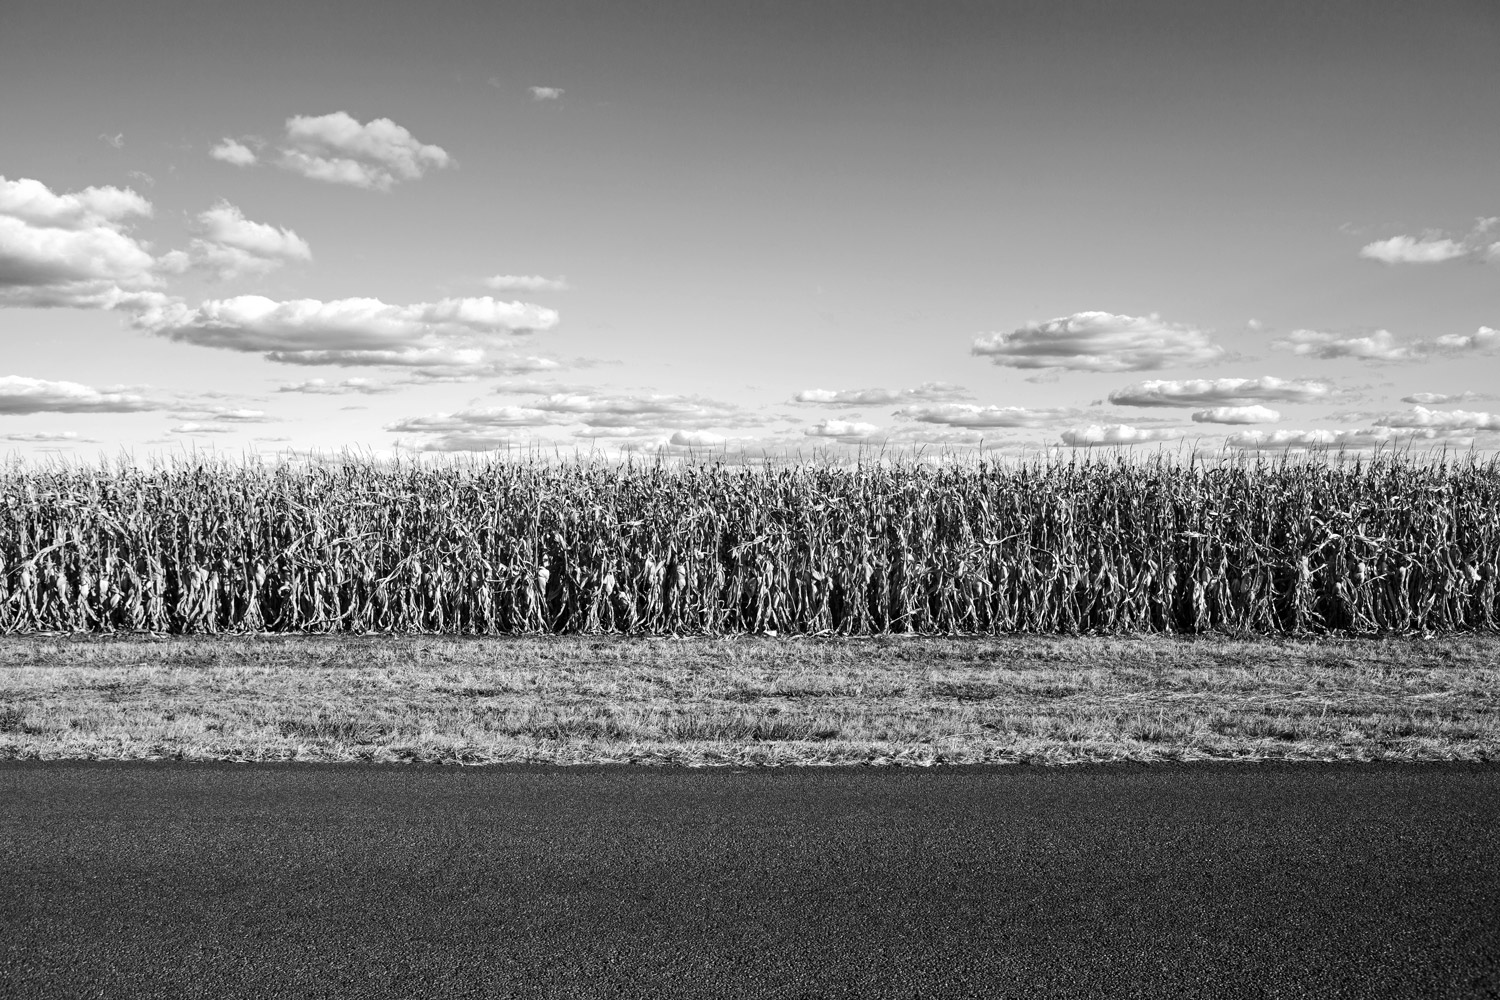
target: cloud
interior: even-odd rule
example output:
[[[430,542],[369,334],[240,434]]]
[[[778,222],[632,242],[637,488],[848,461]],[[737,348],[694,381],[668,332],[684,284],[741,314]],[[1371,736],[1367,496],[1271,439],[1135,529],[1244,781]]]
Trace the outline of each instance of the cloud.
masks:
[[[1401,397],[1402,402],[1427,405],[1441,405],[1471,401],[1490,397],[1471,391],[1466,390],[1458,393],[1443,393],[1421,392]]]
[[[112,135],[101,133],[98,138],[115,149],[118,150],[123,148],[125,144],[125,139],[123,133],[119,133]]]
[[[46,412],[83,413],[123,413],[167,409],[171,404],[117,388],[99,389],[70,381],[51,381],[19,376],[0,376],[0,415],[16,415]]]
[[[332,395],[356,393],[367,394],[386,393],[396,391],[396,386],[389,383],[378,383],[366,378],[349,378],[335,383],[320,377],[297,383],[283,384],[277,387],[277,392],[287,393],[326,394]]]
[[[1348,337],[1334,333],[1310,330],[1295,330],[1285,339],[1274,342],[1272,346],[1299,355],[1327,359],[1346,357],[1377,361],[1408,361],[1421,360],[1435,354],[1458,354],[1470,352],[1487,352],[1500,347],[1500,331],[1487,327],[1480,327],[1473,335],[1443,335],[1431,340],[1400,342],[1387,330],[1378,330],[1365,337]]]
[[[474,382],[486,377],[507,376],[557,370],[565,367],[562,363],[551,359],[532,356],[514,357],[484,360],[459,366],[449,366],[437,365],[421,368],[411,373],[410,377],[391,383],[399,385],[408,384],[412,385]]]
[[[1364,258],[1376,260],[1389,265],[1405,263],[1436,263],[1463,257],[1468,253],[1462,243],[1452,239],[1414,238],[1403,234],[1384,240],[1370,243],[1361,248],[1359,255]]]
[[[274,421],[280,418],[269,417],[262,410],[213,406],[171,413],[173,419],[192,421],[210,421],[222,423],[261,423]]]
[[[912,406],[896,411],[895,416],[922,423],[937,424],[968,429],[989,428],[1035,428],[1076,416],[1078,411],[1059,409],[1032,409],[1021,407],[983,406],[953,403],[936,405]]]
[[[845,407],[883,405],[910,402],[944,402],[968,398],[970,394],[963,387],[941,382],[927,382],[913,389],[870,388],[845,390],[810,389],[800,391],[793,398],[793,402]]]
[[[1255,450],[1359,449],[1413,442],[1417,440],[1431,440],[1438,437],[1438,432],[1431,430],[1398,431],[1387,427],[1360,429],[1248,431],[1229,435],[1223,443],[1229,448]]]
[[[880,431],[878,426],[871,423],[826,419],[804,429],[804,435],[811,437],[830,438],[846,443],[861,443],[869,441]]]
[[[445,299],[434,303],[391,305],[372,298],[276,301],[262,296],[249,295],[204,302],[192,309],[176,298],[138,296],[129,304],[133,326],[170,340],[235,351],[258,353],[278,363],[317,365],[475,366],[484,362],[484,349],[468,346],[476,338],[549,329],[558,321],[556,311],[529,304],[484,298]]]
[[[54,194],[44,183],[31,179],[9,180],[0,175],[0,304],[18,306],[66,306],[93,308],[109,305],[120,288],[143,289],[157,284],[151,253],[127,232],[128,220],[152,214],[152,204],[132,190],[109,187],[90,187],[74,193]]]
[[[1093,424],[1062,431],[1061,442],[1072,447],[1086,447],[1116,445],[1128,445],[1176,440],[1184,436],[1182,431],[1164,428],[1140,428],[1123,424]]]
[[[538,101],[555,100],[560,99],[566,91],[561,88],[542,86],[531,86],[527,88],[533,99]]]
[[[1480,217],[1467,235],[1456,237],[1433,231],[1418,237],[1399,235],[1366,244],[1359,252],[1359,256],[1389,265],[1404,264],[1430,264],[1462,259],[1475,259],[1485,256],[1496,257],[1498,244],[1490,243],[1490,234],[1500,223],[1500,217]]]
[[[498,275],[485,279],[484,285],[492,289],[504,292],[539,292],[568,290],[568,286],[564,277],[552,278],[530,275]]]
[[[634,396],[576,393],[561,393],[528,400],[525,406],[509,405],[471,408],[455,412],[407,418],[388,425],[385,429],[399,432],[462,435],[508,428],[579,424],[605,435],[609,430],[644,434],[675,430],[690,431],[719,426],[743,426],[758,422],[736,406],[700,397],[670,395]]]
[[[1329,359],[1346,357],[1378,361],[1405,361],[1420,358],[1424,351],[1416,344],[1402,344],[1387,330],[1382,329],[1364,337],[1349,337],[1335,333],[1304,329],[1295,330],[1284,339],[1273,342],[1273,347],[1301,356]]]
[[[1156,313],[1141,317],[1095,312],[1083,312],[1024,326],[1007,333],[990,333],[974,340],[972,354],[989,357],[995,365],[1027,369],[1055,367],[1083,371],[1111,372],[1158,369],[1211,361],[1223,355],[1223,349],[1210,343],[1206,334],[1194,327],[1164,322]]]
[[[1442,352],[1457,353],[1472,351],[1489,351],[1500,347],[1500,330],[1481,326],[1473,335],[1440,335],[1431,345],[1432,349]]]
[[[231,138],[226,137],[210,149],[209,154],[212,158],[240,167],[246,167],[256,164],[258,160],[256,153],[249,147]]]
[[[1391,414],[1380,417],[1373,422],[1378,426],[1396,428],[1433,428],[1449,430],[1467,429],[1472,430],[1500,430],[1500,414],[1459,410],[1437,411],[1418,405],[1407,414]]]
[[[362,124],[344,111],[320,116],[295,116],[286,120],[286,147],[281,148],[279,165],[311,179],[385,191],[401,181],[418,179],[430,169],[450,167],[452,159],[442,147],[421,143],[405,128],[384,117]]]
[[[98,443],[97,439],[80,437],[76,432],[66,431],[64,432],[22,432],[0,435],[0,440],[17,443]]]
[[[232,425],[194,422],[189,422],[170,428],[168,432],[178,434],[224,434],[236,432],[240,429]]]
[[[224,280],[267,273],[290,261],[309,261],[312,255],[309,244],[293,231],[247,220],[239,208],[223,200],[197,216],[204,237],[192,240],[189,251],[181,256],[170,254],[163,260],[168,268],[194,267],[211,273]]]
[[[1281,415],[1278,411],[1259,405],[1246,405],[1242,406],[1224,406],[1193,412],[1190,417],[1194,422],[1224,424],[1244,424],[1273,423],[1281,420]]]
[[[1116,405],[1144,407],[1182,407],[1212,404],[1239,406],[1268,401],[1303,403],[1325,400],[1336,394],[1334,388],[1325,382],[1297,379],[1289,380],[1267,376],[1259,378],[1231,378],[1184,380],[1150,380],[1134,383],[1109,394],[1109,402]]]

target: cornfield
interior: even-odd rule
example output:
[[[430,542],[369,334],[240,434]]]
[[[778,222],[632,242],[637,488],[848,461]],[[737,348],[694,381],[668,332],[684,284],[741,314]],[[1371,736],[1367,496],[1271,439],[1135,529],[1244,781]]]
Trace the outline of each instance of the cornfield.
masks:
[[[404,466],[357,460],[294,467],[177,462],[161,468],[44,468],[15,464],[0,470],[0,630],[31,631],[553,633],[708,634],[929,634],[1197,632],[1280,634],[1490,630],[1500,624],[1500,465],[1380,456],[1364,461],[1105,459],[935,467],[914,462],[854,466],[626,465],[497,461]]]

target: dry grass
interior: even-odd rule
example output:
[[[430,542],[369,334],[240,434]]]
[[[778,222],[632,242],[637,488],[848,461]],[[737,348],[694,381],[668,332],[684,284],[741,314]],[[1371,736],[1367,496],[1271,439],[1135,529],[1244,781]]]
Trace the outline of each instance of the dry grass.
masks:
[[[265,760],[736,764],[905,764],[1253,759],[1358,760],[1500,760],[1500,638],[1480,636],[1426,640],[1238,640],[1173,637],[1102,638],[648,639],[599,638],[257,637],[187,638],[30,637],[0,641],[0,759],[120,759]]]

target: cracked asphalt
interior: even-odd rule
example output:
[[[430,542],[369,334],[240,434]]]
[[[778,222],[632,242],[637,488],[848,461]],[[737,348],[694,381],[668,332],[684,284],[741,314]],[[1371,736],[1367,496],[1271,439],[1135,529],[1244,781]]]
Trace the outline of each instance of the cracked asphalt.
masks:
[[[21,998],[458,997],[946,998],[951,997],[1500,997],[1500,765],[1191,765],[787,770],[369,765],[0,762],[0,997]]]

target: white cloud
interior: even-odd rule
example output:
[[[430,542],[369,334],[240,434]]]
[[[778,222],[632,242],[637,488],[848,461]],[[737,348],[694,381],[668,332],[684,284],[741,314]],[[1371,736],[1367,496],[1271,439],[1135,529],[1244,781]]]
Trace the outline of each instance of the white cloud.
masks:
[[[192,240],[187,254],[167,254],[162,263],[170,270],[190,266],[210,272],[224,280],[267,273],[290,261],[306,261],[311,259],[310,245],[293,231],[246,219],[240,209],[225,200],[198,215],[198,222],[204,237]]]
[[[232,425],[194,422],[188,422],[169,429],[170,433],[181,434],[225,434],[235,432],[240,429]]]
[[[1163,428],[1140,428],[1123,424],[1093,424],[1062,431],[1061,442],[1074,447],[1086,447],[1116,445],[1129,445],[1174,440],[1183,437],[1183,431]]]
[[[913,389],[872,388],[844,390],[810,389],[798,392],[793,398],[794,402],[831,406],[860,406],[883,405],[907,402],[943,402],[967,398],[970,394],[963,387],[941,382],[927,382]]]
[[[542,292],[567,290],[568,286],[564,277],[553,278],[531,275],[498,275],[485,279],[485,285],[494,290],[505,292]]]
[[[1427,405],[1443,405],[1471,401],[1489,397],[1483,396],[1478,393],[1466,390],[1458,393],[1443,393],[1421,392],[1401,397],[1402,402]]]
[[[1157,369],[1208,362],[1223,355],[1223,349],[1212,344],[1204,332],[1188,325],[1167,323],[1155,314],[1139,317],[1098,312],[1080,312],[1073,315],[1027,325],[1006,333],[991,333],[975,339],[971,353],[989,357],[994,364],[1025,369],[1056,367],[1074,370],[1108,372]]]
[[[1275,341],[1272,346],[1302,356],[1330,359],[1347,357],[1379,361],[1402,361],[1420,358],[1424,352],[1419,344],[1401,343],[1387,330],[1378,330],[1368,336],[1358,337],[1345,336],[1335,333],[1304,329],[1295,330],[1284,339]]]
[[[485,298],[446,299],[433,303],[390,305],[372,298],[276,301],[262,296],[249,295],[203,302],[193,309],[175,298],[137,296],[129,306],[136,327],[172,340],[228,350],[259,353],[275,362],[310,365],[424,365],[475,366],[484,362],[484,350],[467,344],[480,337],[548,329],[558,321],[556,311],[533,305]]]
[[[9,180],[0,175],[0,304],[19,306],[60,306],[97,307],[109,305],[119,288],[141,289],[155,285],[154,261],[147,249],[126,231],[129,218],[151,215],[152,204],[132,190],[95,186],[74,193],[54,194],[44,183],[31,179]]]
[[[122,413],[166,409],[170,404],[118,388],[100,389],[69,381],[53,381],[17,376],[0,376],[0,414],[13,415],[43,412],[90,413]]]
[[[210,149],[209,154],[212,158],[228,163],[235,166],[244,167],[254,165],[258,159],[256,153],[249,147],[231,138],[226,137]]]
[[[565,92],[562,88],[542,86],[529,86],[528,90],[534,100],[542,101],[549,100],[556,100],[561,98]]]
[[[1226,446],[1238,449],[1259,450],[1354,449],[1367,448],[1435,439],[1439,434],[1432,430],[1399,431],[1385,427],[1361,429],[1246,431],[1229,435],[1224,442]]]
[[[1489,236],[1500,223],[1500,217],[1479,217],[1468,234],[1458,237],[1449,236],[1437,231],[1428,232],[1421,237],[1400,235],[1366,244],[1359,252],[1360,256],[1390,265],[1401,264],[1430,264],[1462,259],[1477,259],[1483,256],[1494,257],[1500,244],[1491,244]]]
[[[1191,418],[1194,422],[1224,424],[1244,424],[1273,423],[1281,420],[1281,415],[1278,411],[1259,405],[1242,405],[1217,407],[1192,413]]]
[[[1257,379],[1235,378],[1182,380],[1150,380],[1134,383],[1109,394],[1109,402],[1116,405],[1146,407],[1197,406],[1207,404],[1239,406],[1268,401],[1303,403],[1321,401],[1333,396],[1336,392],[1330,384],[1318,381],[1298,379],[1289,380],[1266,376]]]
[[[1454,430],[1462,429],[1477,430],[1500,430],[1500,414],[1460,410],[1438,411],[1417,405],[1407,414],[1388,414],[1373,421],[1378,426],[1396,428],[1432,428]]]
[[[80,437],[76,432],[66,431],[64,432],[22,432],[0,435],[0,440],[17,443],[98,443],[97,439]]]
[[[312,179],[384,191],[401,181],[421,178],[429,169],[449,167],[453,160],[442,147],[421,143],[405,128],[384,117],[362,124],[344,111],[320,116],[294,116],[286,121],[286,147],[281,149],[280,166]]]
[[[1462,243],[1448,238],[1425,238],[1419,239],[1403,235],[1399,235],[1385,240],[1370,243],[1361,248],[1359,256],[1389,264],[1412,263],[1436,263],[1463,257],[1468,252]]]
[[[115,149],[122,149],[125,144],[125,139],[123,133],[119,133],[112,135],[105,133],[99,134],[99,139]]]
[[[744,426],[757,422],[734,405],[698,397],[666,395],[636,396],[578,393],[558,393],[528,400],[524,406],[509,405],[470,408],[461,411],[407,418],[386,426],[388,430],[414,433],[466,435],[503,428],[582,424],[595,436],[605,436],[612,430],[622,434],[647,434],[665,431],[697,431],[719,426]]]
[[[984,406],[953,403],[905,407],[895,412],[896,416],[918,422],[970,429],[987,428],[1036,428],[1078,415],[1076,411],[1059,409],[1032,409],[1021,407]]]
[[[396,387],[388,383],[378,383],[366,378],[350,378],[335,382],[320,377],[297,383],[283,384],[277,387],[276,391],[285,393],[328,394],[332,395],[356,393],[367,394],[386,393],[396,391]]]
[[[1500,347],[1500,330],[1481,326],[1473,335],[1440,335],[1431,345],[1434,350],[1445,352],[1489,351]]]
[[[171,413],[172,419],[191,421],[208,421],[226,423],[257,423],[270,422],[279,418],[269,417],[263,410],[212,406]]]
[[[869,439],[879,431],[879,426],[870,423],[827,419],[805,428],[804,435],[812,437],[864,441]]]

